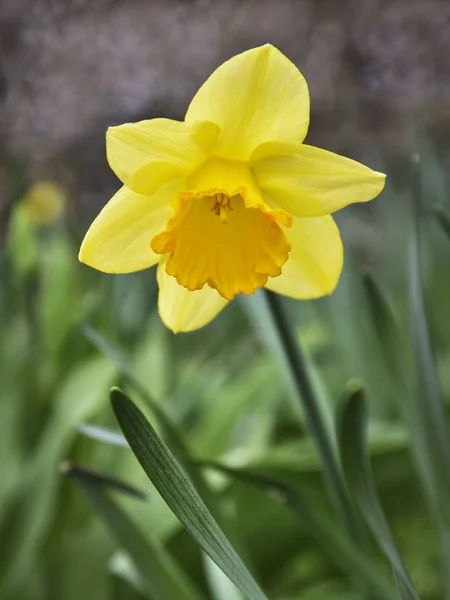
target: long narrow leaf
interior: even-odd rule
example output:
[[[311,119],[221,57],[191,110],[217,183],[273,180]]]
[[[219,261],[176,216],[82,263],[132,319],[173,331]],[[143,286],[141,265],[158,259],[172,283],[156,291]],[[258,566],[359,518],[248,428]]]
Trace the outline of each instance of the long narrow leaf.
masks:
[[[433,211],[437,221],[441,227],[443,231],[447,236],[450,240],[450,216],[440,204],[433,206]]]
[[[274,499],[286,505],[300,518],[312,537],[318,542],[331,559],[352,577],[359,581],[367,592],[377,594],[384,600],[395,600],[397,596],[395,590],[368,558],[353,545],[343,531],[319,508],[313,505],[304,495],[275,476],[271,475],[261,474],[259,468],[255,470],[248,468],[234,468],[215,462],[200,461],[195,463],[202,467],[215,470],[243,483],[264,489]]]
[[[391,307],[379,286],[370,273],[366,272],[363,276],[363,284],[368,302],[369,312],[374,324],[374,329],[381,347],[381,353],[387,368],[391,373],[397,376],[399,371],[401,358],[404,354],[404,349],[401,343],[400,333]]]
[[[179,456],[183,456],[187,454],[186,447],[178,430],[169,417],[148,392],[144,384],[136,377],[128,364],[115,348],[101,334],[88,324],[84,323],[81,327],[82,332],[86,337],[97,349],[102,354],[110,359],[118,368],[121,374],[128,383],[146,403],[158,420],[171,444],[175,453]]]
[[[361,389],[356,389],[350,396],[343,411],[339,431],[339,441],[342,464],[349,489],[355,501],[362,513],[368,525],[390,563],[403,600],[419,600],[416,592],[397,549],[387,521],[377,495],[370,464],[366,449],[366,428],[367,418],[363,394]]]
[[[421,279],[420,244],[420,220],[419,213],[421,202],[421,189],[420,162],[419,157],[413,163],[413,188],[414,204],[413,224],[411,229],[409,282],[411,303],[411,327],[418,388],[416,400],[427,448],[429,468],[433,474],[435,490],[440,511],[447,524],[446,529],[450,524],[450,514],[448,498],[450,493],[450,441],[446,424],[445,410],[440,392],[427,321]]]
[[[109,489],[122,492],[139,499],[144,500],[147,498],[146,494],[142,491],[129,484],[118,479],[90,469],[69,463],[70,462],[64,461],[60,467],[61,472],[70,476],[75,479],[81,479],[85,482],[89,482],[100,489]]]
[[[54,400],[55,409],[50,420],[46,424],[32,459],[27,463],[26,470],[22,475],[23,489],[23,502],[19,503],[20,516],[17,520],[17,528],[12,539],[13,545],[9,555],[10,559],[6,575],[0,579],[0,597],[20,597],[23,593],[23,586],[35,568],[42,548],[50,533],[57,507],[58,485],[58,468],[76,434],[75,427],[78,422],[89,419],[102,409],[105,399],[104,389],[111,385],[116,369],[101,356],[85,361],[72,370],[58,390]],[[32,493],[25,492],[32,489]]]
[[[122,596],[127,597],[126,594],[130,594],[133,599],[138,598],[141,600],[145,595],[146,585],[130,556],[125,552],[120,550],[113,555],[108,562],[108,570],[114,577],[117,583],[114,587],[115,591],[113,598],[118,600],[122,600]],[[118,594],[116,588],[119,588]]]
[[[411,229],[410,248],[409,277],[411,330],[416,376],[413,381],[416,389],[413,399],[419,425],[419,432],[423,447],[423,460],[426,464],[429,493],[434,503],[433,510],[441,540],[445,576],[445,599],[450,600],[450,504],[448,500],[450,493],[450,444],[442,395],[440,391],[427,320],[422,284],[420,252],[421,228],[420,214],[422,199],[422,182],[419,156],[415,155],[412,159],[412,175],[413,221]]]
[[[81,488],[97,513],[101,517],[112,534],[132,559],[146,586],[149,597],[153,600],[172,600],[176,598],[182,600],[198,600],[201,596],[167,552],[156,540],[151,541],[143,537],[137,528],[128,518],[122,510],[104,492],[105,487],[111,485],[111,481],[109,477],[103,479],[98,475],[92,478],[92,473],[77,467],[66,466],[65,473],[73,479]],[[126,491],[127,485],[121,484],[120,491]],[[114,489],[118,489],[117,485],[113,485]]]
[[[415,390],[413,382],[408,374],[407,349],[391,308],[381,289],[372,277],[367,272],[363,280],[369,303],[369,307],[374,324],[380,346],[380,353],[384,360],[387,369],[398,386],[398,394],[403,418],[410,432],[408,438],[419,475],[422,479],[424,489],[430,500],[430,506],[436,506],[436,487],[433,477],[433,459],[429,447],[429,431],[425,428],[421,409],[413,402]]]
[[[242,600],[243,596],[239,590],[209,557],[204,552],[202,556],[203,560],[203,566],[208,584],[213,600]]]
[[[306,362],[306,358],[292,331],[292,325],[287,317],[281,299],[274,293],[264,290],[264,294],[257,295],[252,299],[261,317],[261,322],[270,323],[268,330],[270,334],[268,341],[269,347],[274,349],[290,378],[295,390],[297,398],[304,412],[305,421],[310,435],[313,439],[322,462],[323,476],[336,511],[355,543],[364,549],[364,542],[362,533],[359,528],[359,523],[355,518],[353,507],[344,483],[338,460],[332,431],[315,388]]]
[[[210,557],[229,578],[251,600],[267,600],[267,599],[218,525],[186,475],[170,451],[137,407],[117,388],[113,388],[111,395],[112,406],[120,426],[131,448],[147,475],[168,505],[190,534]]]
[[[190,459],[190,451],[182,436],[179,428],[153,398],[148,392],[144,384],[137,378],[128,364],[114,347],[98,332],[85,322],[82,326],[82,331],[87,338],[102,354],[110,359],[119,369],[122,375],[128,383],[141,397],[153,413],[167,438],[173,452],[177,459],[182,465],[215,519],[235,545],[239,548],[239,540],[229,520],[223,517],[214,494],[198,469],[192,467]]]
[[[122,434],[118,432],[103,427],[85,424],[79,424],[76,429],[85,436],[94,440],[120,447],[128,448],[128,444]]]

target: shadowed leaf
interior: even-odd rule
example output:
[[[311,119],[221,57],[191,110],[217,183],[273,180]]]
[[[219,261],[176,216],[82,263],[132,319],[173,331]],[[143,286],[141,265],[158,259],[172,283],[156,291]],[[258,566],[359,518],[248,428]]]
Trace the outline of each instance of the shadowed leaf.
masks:
[[[136,495],[136,490],[127,484],[96,474],[76,466],[65,465],[62,470],[77,483],[83,491],[94,509],[103,520],[114,537],[132,559],[144,583],[149,596],[153,600],[172,600],[176,598],[182,600],[198,600],[201,596],[198,591],[193,589],[192,585],[180,568],[162,546],[154,540],[145,539],[137,528],[117,505],[105,492],[105,487],[109,487],[128,494]]]

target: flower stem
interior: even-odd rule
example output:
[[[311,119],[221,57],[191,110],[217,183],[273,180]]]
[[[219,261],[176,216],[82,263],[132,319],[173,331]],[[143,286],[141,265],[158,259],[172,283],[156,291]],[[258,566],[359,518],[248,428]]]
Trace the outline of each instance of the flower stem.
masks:
[[[356,514],[347,490],[340,465],[330,431],[327,426],[312,384],[302,349],[294,337],[293,330],[284,310],[281,299],[278,295],[265,291],[268,307],[279,338],[285,360],[294,384],[298,398],[303,408],[307,429],[314,440],[322,461],[324,477],[336,510],[351,537],[359,546],[363,546],[363,540]]]

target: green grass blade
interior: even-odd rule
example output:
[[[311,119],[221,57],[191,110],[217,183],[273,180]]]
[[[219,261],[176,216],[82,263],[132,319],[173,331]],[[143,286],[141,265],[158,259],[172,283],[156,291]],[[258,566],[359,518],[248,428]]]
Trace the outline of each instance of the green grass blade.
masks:
[[[323,409],[314,388],[304,355],[292,332],[292,325],[286,316],[281,297],[264,289],[264,294],[254,299],[261,315],[261,323],[270,323],[270,331],[274,341],[269,340],[270,346],[276,348],[286,371],[290,373],[290,379],[293,383],[297,398],[303,407],[306,425],[309,433],[314,441],[322,462],[324,478],[337,513],[350,535],[357,545],[364,547],[363,536],[354,512],[351,500],[346,489],[337,455],[333,433],[326,420]]]
[[[177,456],[183,456],[187,455],[187,450],[177,427],[173,424],[171,420],[149,393],[144,385],[134,374],[131,368],[116,349],[98,332],[88,324],[84,323],[81,327],[82,331],[86,337],[97,349],[101,354],[109,358],[117,367],[128,384],[146,403],[156,417]]]
[[[418,266],[416,253],[413,251],[411,265],[411,286],[412,318],[413,340],[418,377],[420,381],[420,399],[421,415],[428,432],[433,434],[428,438],[436,465],[442,469],[440,475],[447,479],[450,472],[450,455],[445,413],[439,390],[436,372],[426,320],[422,294],[420,286]]]
[[[117,490],[117,485],[111,486],[110,478],[103,478],[97,475],[93,478],[92,473],[81,468],[68,466],[65,471],[81,488],[96,512],[102,519],[116,540],[129,555],[132,559],[146,586],[149,596],[153,600],[172,600],[176,598],[182,600],[197,600],[202,597],[194,588],[180,568],[160,544],[143,537],[136,527],[114,501],[109,498],[104,492],[104,487],[113,487]],[[122,484],[120,491],[125,491],[126,484]]]
[[[238,588],[251,600],[268,600],[259,587],[216,522],[184,472],[170,451],[151,426],[138,408],[117,388],[112,388],[111,401],[116,417],[131,448],[147,475],[168,505],[190,534],[210,557]]]
[[[22,475],[23,487],[17,500],[20,512],[12,540],[13,545],[9,557],[6,574],[0,581],[0,597],[9,594],[20,597],[23,584],[31,574],[47,538],[52,528],[58,504],[59,477],[58,468],[76,437],[76,424],[95,416],[105,406],[105,391],[113,382],[117,369],[101,356],[86,360],[73,368],[61,385],[54,398],[54,409],[50,418],[46,423],[34,453]]]
[[[438,505],[432,453],[430,451],[429,430],[425,428],[420,402],[413,402],[415,391],[414,383],[409,375],[409,369],[407,347],[401,333],[392,310],[383,292],[370,274],[365,274],[363,281],[365,287],[370,309],[381,350],[380,354],[383,358],[387,369],[398,387],[399,405],[402,413],[403,419],[410,431],[409,437],[411,448],[416,465],[431,506]]]
[[[428,492],[432,497],[434,503],[433,510],[441,540],[441,545],[444,564],[445,582],[446,589],[445,598],[450,599],[450,504],[448,500],[450,496],[450,443],[443,400],[439,388],[438,380],[427,321],[422,283],[420,252],[421,228],[420,214],[422,201],[422,182],[419,156],[413,155],[412,162],[413,222],[411,227],[409,273],[411,330],[414,355],[415,376],[414,381],[416,392],[413,398],[420,428],[420,433],[423,444],[424,461],[427,465],[427,475],[430,481]]]
[[[447,236],[450,240],[450,216],[445,210],[442,205],[438,204],[433,207],[433,211],[436,219],[443,231]]]
[[[146,585],[140,573],[128,553],[122,550],[118,550],[108,561],[108,571],[119,581],[123,582],[129,589],[134,591],[137,596],[141,599],[145,597]],[[123,599],[121,595],[116,595],[113,598]],[[123,594],[123,589],[120,589],[120,593]],[[119,589],[124,587],[119,585]]]
[[[127,448],[129,447],[127,442],[121,433],[104,427],[97,426],[86,424],[80,424],[75,428],[85,436],[94,440],[104,443],[116,446]]]
[[[413,225],[411,231],[409,284],[410,284],[412,338],[417,377],[418,391],[416,399],[421,422],[423,426],[423,433],[426,437],[429,455],[429,464],[434,473],[435,484],[441,511],[446,517],[446,521],[450,524],[450,516],[448,499],[450,491],[450,442],[446,422],[445,410],[440,392],[427,321],[421,279],[420,248],[420,218],[419,214],[421,199],[420,161],[416,156],[417,160],[413,162],[413,184],[414,205]]]
[[[400,333],[391,306],[377,283],[370,273],[367,272],[363,274],[363,284],[368,302],[369,312],[374,324],[374,329],[381,348],[381,353],[385,361],[386,367],[394,376],[398,376],[400,368],[400,360],[404,353],[404,349],[401,344]]]
[[[132,389],[136,391],[153,413],[169,443],[172,451],[187,473],[215,519],[226,533],[236,547],[240,547],[240,541],[228,519],[224,518],[214,493],[197,468],[193,468],[190,459],[190,450],[183,438],[179,428],[153,398],[148,392],[145,386],[135,375],[130,367],[117,350],[97,331],[87,324],[82,324],[82,331],[87,338],[97,349],[103,355],[111,360]],[[92,428],[89,433],[93,433]]]
[[[204,569],[210,592],[213,600],[242,600],[243,598],[242,594],[217,565],[204,552],[202,556]]]
[[[403,600],[418,600],[418,597],[394,542],[390,529],[379,500],[376,491],[369,459],[366,450],[366,435],[367,417],[365,404],[362,390],[358,389],[350,395],[342,413],[341,421],[339,429],[339,443],[342,463],[348,486],[352,495],[374,536],[391,564]]]
[[[363,586],[366,591],[377,595],[384,600],[396,600],[397,596],[395,589],[379,570],[373,565],[372,561],[357,549],[349,540],[345,533],[322,509],[311,502],[298,488],[294,488],[273,475],[261,474],[260,469],[244,468],[234,468],[215,462],[206,462],[202,461],[195,463],[202,467],[215,470],[243,483],[260,488],[269,494],[271,498],[286,505],[298,516],[311,535],[328,554],[333,561]]]
[[[138,489],[133,486],[114,477],[77,465],[72,464],[66,461],[61,464],[60,469],[62,473],[66,474],[76,480],[80,479],[91,484],[96,486],[100,489],[109,489],[121,492],[142,500],[146,500],[147,496],[143,491]]]

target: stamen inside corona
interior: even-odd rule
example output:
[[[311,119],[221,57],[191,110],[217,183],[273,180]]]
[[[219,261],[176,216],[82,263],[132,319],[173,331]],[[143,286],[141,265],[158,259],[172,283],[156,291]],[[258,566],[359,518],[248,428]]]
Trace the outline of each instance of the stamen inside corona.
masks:
[[[227,223],[228,219],[227,210],[233,210],[231,204],[231,198],[224,193],[217,193],[212,196],[213,204],[211,210],[213,212],[219,217],[222,223]]]
[[[155,254],[168,255],[165,265],[166,273],[176,278],[178,284],[191,291],[199,290],[208,285],[229,301],[238,293],[251,294],[267,283],[269,277],[278,277],[290,253],[290,246],[282,228],[291,226],[292,218],[282,210],[272,210],[267,206],[248,166],[242,163],[228,161],[215,156],[201,165],[187,180],[187,189],[181,192],[173,202],[174,212],[167,222],[165,228],[152,238],[150,244]]]
[[[224,298],[231,299],[238,293],[251,294],[266,284],[268,277],[275,277],[281,274],[281,269],[288,257],[290,247],[279,223],[284,224],[286,215],[280,211],[269,211],[258,208],[247,208],[244,201],[240,195],[229,196],[222,192],[214,192],[195,198],[184,198],[163,231],[152,238],[151,245],[154,252],[169,255],[166,265],[166,272],[176,278],[179,284],[191,291],[200,289],[206,284],[216,289]]]

